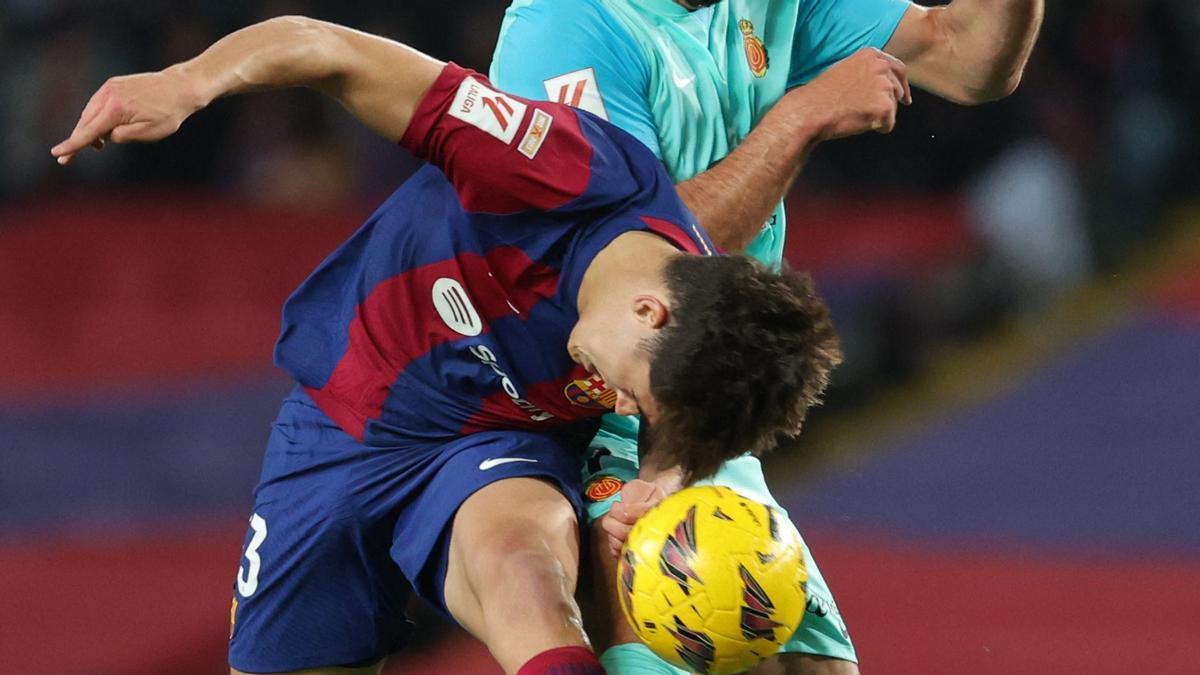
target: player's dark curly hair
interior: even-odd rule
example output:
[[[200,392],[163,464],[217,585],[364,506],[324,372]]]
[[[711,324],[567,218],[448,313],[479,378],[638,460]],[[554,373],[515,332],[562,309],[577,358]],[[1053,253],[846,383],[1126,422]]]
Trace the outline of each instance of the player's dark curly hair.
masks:
[[[659,466],[681,466],[689,482],[711,476],[723,462],[749,452],[759,454],[775,446],[781,438],[798,434],[809,407],[819,404],[833,368],[842,361],[841,346],[825,304],[817,295],[809,275],[787,270],[776,272],[743,255],[705,257],[680,255],[668,263],[664,272],[671,300],[671,321],[645,345],[651,354],[650,387],[661,412],[649,431],[650,453]]]

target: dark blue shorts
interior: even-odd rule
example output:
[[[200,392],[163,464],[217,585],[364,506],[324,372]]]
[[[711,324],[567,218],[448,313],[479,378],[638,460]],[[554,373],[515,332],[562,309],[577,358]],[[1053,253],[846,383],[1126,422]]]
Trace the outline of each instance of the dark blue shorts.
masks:
[[[389,448],[366,446],[342,432],[298,387],[285,401],[271,433],[234,591],[235,605],[229,664],[245,672],[275,672],[327,666],[370,664],[403,647],[410,625],[403,613],[412,590],[445,614],[443,590],[452,520],[459,506],[475,491],[502,478],[538,477],[554,483],[580,513],[580,465],[576,454],[548,435],[514,431],[480,432],[441,443],[412,443]]]

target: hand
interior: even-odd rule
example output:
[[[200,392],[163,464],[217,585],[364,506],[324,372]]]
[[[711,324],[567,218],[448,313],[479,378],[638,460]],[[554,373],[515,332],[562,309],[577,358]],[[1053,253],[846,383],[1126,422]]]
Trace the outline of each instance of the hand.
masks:
[[[785,98],[798,99],[809,115],[815,115],[820,122],[820,139],[827,140],[855,135],[868,131],[888,133],[895,127],[898,103],[912,104],[911,92],[904,63],[892,56],[874,48],[865,48],[835,64],[807,85],[792,91]]]
[[[662,487],[654,483],[639,479],[635,479],[626,483],[620,492],[621,500],[614,503],[609,512],[601,519],[601,527],[608,536],[609,549],[614,558],[619,555],[622,547],[632,528],[639,518],[665,498],[666,494]]]
[[[69,164],[78,152],[89,146],[99,150],[109,141],[116,143],[157,141],[174,133],[186,118],[204,106],[189,78],[179,68],[171,68],[164,71],[111,78],[90,99],[70,137],[51,149],[51,153],[61,165]]]

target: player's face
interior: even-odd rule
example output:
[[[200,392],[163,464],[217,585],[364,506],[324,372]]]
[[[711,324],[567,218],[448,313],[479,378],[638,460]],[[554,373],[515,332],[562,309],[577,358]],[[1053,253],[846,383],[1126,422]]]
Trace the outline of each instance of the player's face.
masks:
[[[605,364],[593,363],[594,370],[617,395],[614,411],[622,415],[630,415],[639,414],[651,419],[657,414],[657,408],[650,390],[650,361],[644,349],[636,345],[629,349],[621,346],[598,355],[598,360]]]
[[[600,377],[617,396],[613,412],[624,415],[640,414],[652,419],[657,414],[657,408],[650,390],[650,362],[648,353],[640,344],[641,337],[634,337],[627,333],[619,337],[585,336],[571,346],[571,356],[592,374]]]
[[[627,308],[614,314],[605,313],[598,316],[582,317],[572,332],[568,347],[569,352],[573,359],[592,374],[600,377],[617,395],[614,411],[623,415],[640,414],[651,420],[658,414],[658,408],[650,389],[650,354],[645,345],[667,321],[667,308],[660,300],[651,296],[639,296],[633,300],[632,311]]]

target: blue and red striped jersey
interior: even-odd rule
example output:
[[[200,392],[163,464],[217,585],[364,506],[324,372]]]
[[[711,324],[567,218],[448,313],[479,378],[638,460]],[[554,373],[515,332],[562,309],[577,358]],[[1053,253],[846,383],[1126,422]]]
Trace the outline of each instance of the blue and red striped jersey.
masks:
[[[584,272],[596,254],[620,234],[635,230],[652,231],[690,253],[712,255],[716,249],[680,200],[656,157],[633,137],[587,113],[560,104],[531,101],[496,91],[483,76],[450,63],[419,105],[401,144],[430,162],[403,184],[348,241],[335,250],[286,301],[275,362],[295,378],[324,412],[351,435],[371,445],[437,439],[497,428],[548,429],[602,415],[613,407],[614,393],[570,359],[565,344],[577,319],[576,298]]]

